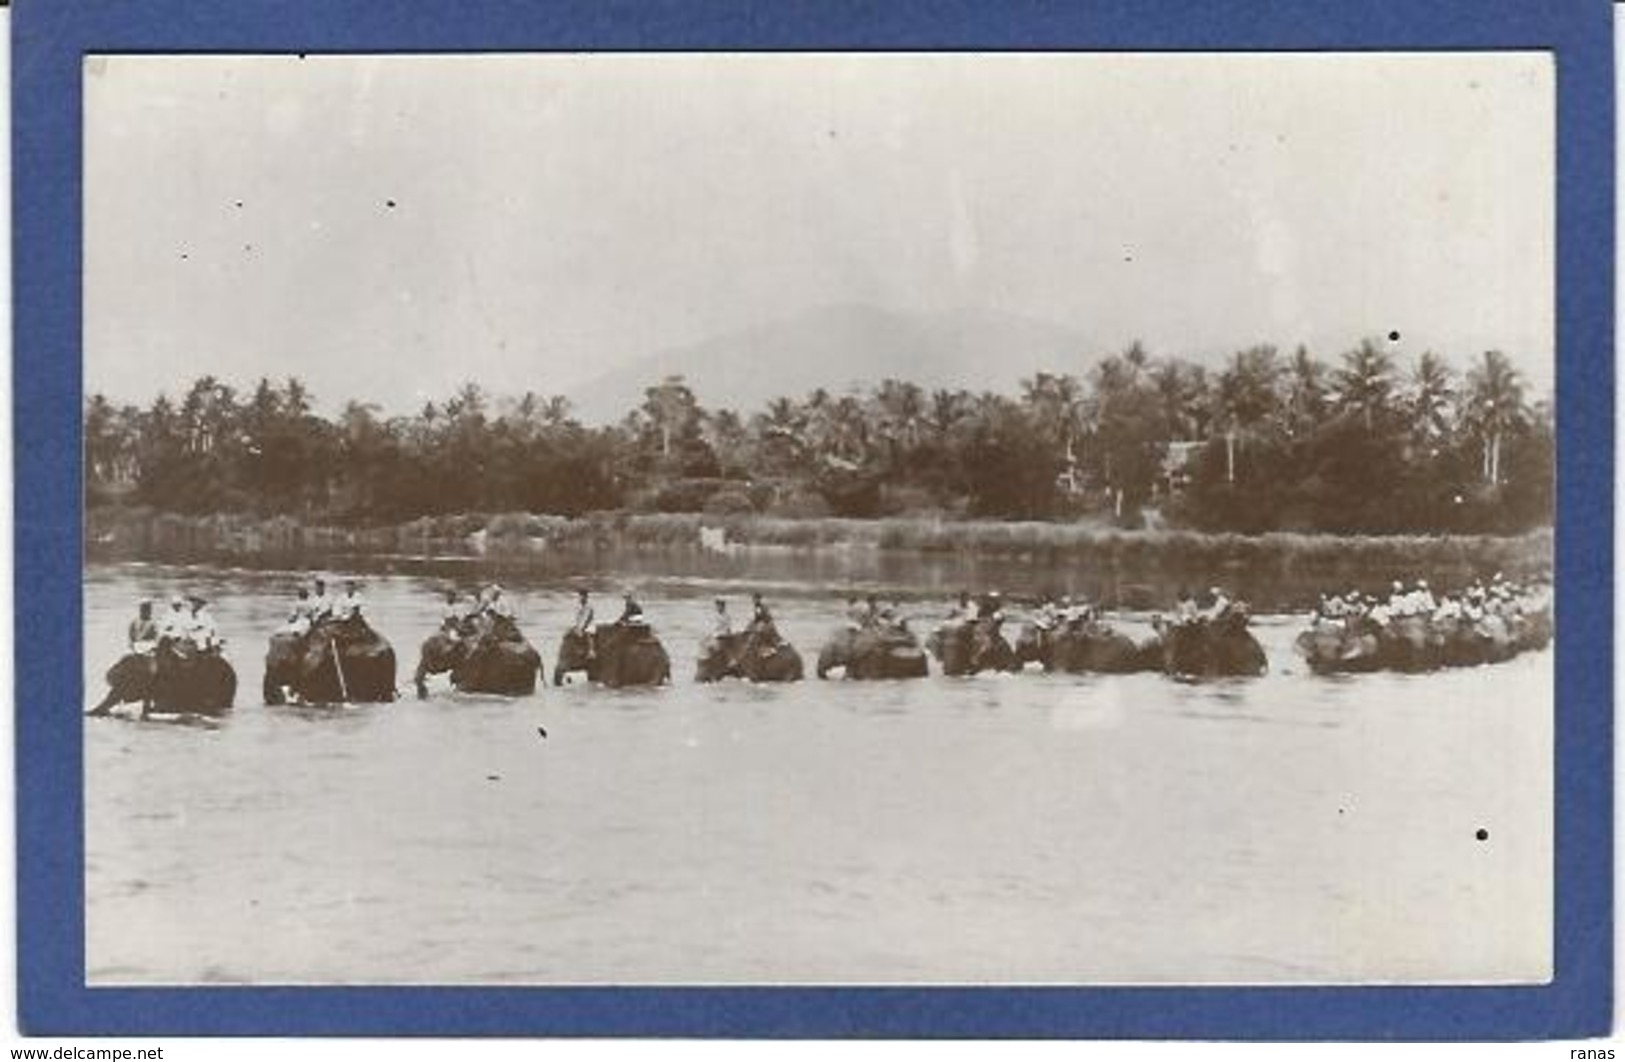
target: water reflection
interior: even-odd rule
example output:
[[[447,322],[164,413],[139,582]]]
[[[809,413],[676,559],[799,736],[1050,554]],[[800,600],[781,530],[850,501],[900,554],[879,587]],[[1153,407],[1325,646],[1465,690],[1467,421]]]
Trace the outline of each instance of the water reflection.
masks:
[[[990,556],[968,551],[935,552],[835,546],[816,549],[763,546],[719,552],[686,546],[669,547],[520,550],[483,555],[313,551],[258,557],[251,569],[232,556],[177,552],[164,558],[173,567],[187,566],[204,577],[244,578],[279,574],[286,579],[321,570],[415,577],[441,582],[471,582],[492,579],[536,587],[586,585],[603,594],[633,583],[649,592],[694,595],[734,592],[746,586],[780,597],[812,594],[832,598],[873,593],[906,601],[951,597],[963,589],[999,588],[1019,598],[1065,593],[1119,608],[1146,611],[1167,607],[1185,590],[1198,591],[1218,582],[1265,613],[1310,608],[1322,591],[1356,585],[1383,587],[1393,578],[1412,578],[1417,572],[1385,569],[1352,574],[1340,558],[1331,567],[1258,553],[1249,560],[1232,559],[1216,566],[1198,555],[1185,559],[1165,551],[1125,548],[1106,563],[1083,564],[1062,555]],[[1436,587],[1463,583],[1480,574],[1463,555],[1454,559],[1434,558],[1427,573]],[[92,555],[100,564],[123,560],[92,544]]]

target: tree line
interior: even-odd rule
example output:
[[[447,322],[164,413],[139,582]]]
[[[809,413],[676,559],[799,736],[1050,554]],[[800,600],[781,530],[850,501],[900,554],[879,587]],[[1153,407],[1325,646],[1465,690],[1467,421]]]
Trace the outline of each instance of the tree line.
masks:
[[[1267,344],[1236,352],[1216,371],[1179,357],[1153,357],[1138,343],[1079,374],[1038,373],[1012,394],[931,388],[892,378],[864,391],[775,398],[760,410],[706,409],[680,376],[659,381],[617,424],[583,425],[562,396],[495,397],[472,383],[410,415],[385,416],[378,406],[357,399],[325,418],[300,380],[262,380],[247,394],[205,375],[177,399],[162,394],[145,408],[88,397],[84,420],[87,504],[137,504],[177,513],[243,512],[349,524],[374,524],[448,513],[518,511],[572,515],[603,510],[749,512],[798,517],[907,515],[1020,519],[1098,519],[1122,526],[1165,525],[1229,531],[1514,532],[1551,523],[1554,498],[1554,432],[1551,400],[1534,401],[1506,356],[1489,350],[1460,375],[1436,353],[1398,360],[1381,341],[1365,341],[1328,363],[1301,347],[1287,356]]]

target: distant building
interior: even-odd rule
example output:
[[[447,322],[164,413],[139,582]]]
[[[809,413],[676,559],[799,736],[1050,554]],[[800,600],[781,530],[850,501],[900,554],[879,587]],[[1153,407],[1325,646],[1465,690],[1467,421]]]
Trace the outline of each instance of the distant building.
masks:
[[[1157,487],[1170,495],[1177,495],[1183,492],[1189,485],[1195,460],[1204,443],[1196,440],[1176,440],[1167,442],[1160,468]]]
[[[1075,456],[1071,440],[1068,438],[1065,455],[1065,469],[1056,476],[1055,488],[1067,496],[1074,496],[1083,493],[1085,486],[1084,477]]]

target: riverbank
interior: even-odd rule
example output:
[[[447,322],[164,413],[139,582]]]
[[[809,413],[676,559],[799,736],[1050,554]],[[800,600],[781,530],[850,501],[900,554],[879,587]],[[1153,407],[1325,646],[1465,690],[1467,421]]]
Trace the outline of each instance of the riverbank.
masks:
[[[87,555],[94,560],[160,560],[181,557],[249,563],[261,557],[332,554],[471,559],[521,563],[528,559],[591,557],[596,554],[670,552],[725,556],[766,552],[821,555],[864,552],[957,556],[1121,573],[1127,578],[1143,572],[1199,582],[1237,576],[1315,581],[1330,586],[1423,576],[1443,585],[1501,571],[1514,578],[1550,573],[1553,561],[1553,536],[1550,529],[1517,536],[1358,536],[1273,533],[1255,536],[1177,531],[1127,531],[1086,524],[905,519],[776,518],[751,515],[597,513],[574,518],[522,513],[447,515],[374,528],[307,524],[292,518],[226,514],[185,516],[132,507],[103,507],[87,512]]]

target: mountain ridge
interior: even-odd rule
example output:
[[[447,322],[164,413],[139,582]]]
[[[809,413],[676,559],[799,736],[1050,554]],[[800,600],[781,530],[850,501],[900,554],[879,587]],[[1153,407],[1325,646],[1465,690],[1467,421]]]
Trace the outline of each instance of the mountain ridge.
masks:
[[[1021,380],[1039,371],[1085,373],[1100,351],[1082,331],[1000,310],[966,308],[930,313],[908,313],[860,303],[822,305],[791,317],[752,326],[651,353],[593,378],[568,393],[578,416],[587,423],[613,423],[642,402],[644,389],[680,374],[703,406],[754,413],[779,395],[800,398],[820,387],[834,394],[877,384],[888,378],[906,379],[928,389],[939,387],[1015,392]]]

